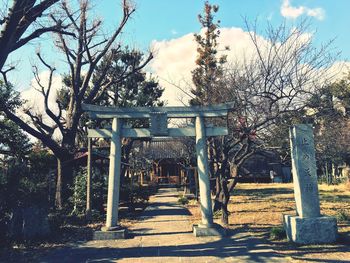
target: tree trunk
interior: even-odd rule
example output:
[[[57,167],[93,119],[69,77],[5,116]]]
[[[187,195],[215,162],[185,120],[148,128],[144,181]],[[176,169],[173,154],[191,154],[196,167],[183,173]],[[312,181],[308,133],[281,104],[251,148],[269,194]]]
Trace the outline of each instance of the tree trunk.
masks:
[[[238,174],[238,166],[234,164],[230,166],[230,176],[233,178],[237,178]]]
[[[56,185],[55,202],[55,207],[60,210],[63,208],[62,195],[62,167],[61,160],[59,159],[57,159],[57,180]]]
[[[215,172],[214,163],[215,163],[214,156],[215,156],[214,149],[214,141],[213,137],[212,137],[208,139],[209,144],[208,147],[208,160],[209,165],[210,177],[214,176]]]
[[[199,199],[199,188],[198,175],[198,171],[196,168],[194,171],[195,187],[195,195],[197,202]]]
[[[68,162],[73,159],[73,155],[68,155],[67,158],[61,159],[57,158],[57,180],[56,184],[55,203],[55,207],[59,210],[63,209],[63,207],[71,193],[70,194],[69,186],[71,185],[73,177],[73,169],[72,162]]]
[[[336,179],[338,175],[337,170],[338,172],[338,168],[337,165],[336,165],[332,162],[331,164],[332,170],[331,183],[336,182]]]
[[[229,183],[225,177],[221,173],[217,179],[217,185],[218,191],[214,200],[214,203],[213,212],[219,211],[221,209],[222,215],[221,213],[221,218],[222,224],[226,225],[230,224],[228,219],[229,215],[228,209],[228,205],[230,198],[230,194],[231,192],[237,184],[238,182],[238,166],[233,164],[230,168],[230,177],[234,179],[230,182]]]
[[[123,139],[122,150],[122,162],[124,162],[126,164],[130,163],[129,162],[130,155],[134,140]],[[121,168],[121,173],[120,184],[123,185],[125,180],[126,175],[127,177],[127,172],[128,166],[126,165],[122,165]]]
[[[72,210],[71,214],[77,214],[78,212],[78,206],[77,208],[78,200],[78,177],[75,177],[74,185],[74,189],[73,198],[74,198],[73,211]]]
[[[214,213],[220,210],[221,209],[223,197],[222,194],[220,180],[220,174],[216,179],[216,195],[215,195],[213,211]]]
[[[222,192],[224,192],[224,196],[222,204],[223,209],[222,218],[222,222],[226,225],[228,225],[228,215],[229,215],[227,207],[230,199],[230,194],[233,190],[237,184],[238,182],[238,178],[237,175],[230,183],[226,184],[227,186],[227,188]]]
[[[221,221],[224,226],[226,226],[229,224],[229,220],[228,219],[229,213],[227,207],[229,202],[230,196],[230,194],[227,187],[227,181],[224,179],[222,179],[221,185],[223,197],[222,199],[221,208],[222,213],[221,217]]]
[[[333,170],[332,167],[332,162],[327,161],[325,166],[326,170],[326,173],[327,185],[331,185],[332,183]]]

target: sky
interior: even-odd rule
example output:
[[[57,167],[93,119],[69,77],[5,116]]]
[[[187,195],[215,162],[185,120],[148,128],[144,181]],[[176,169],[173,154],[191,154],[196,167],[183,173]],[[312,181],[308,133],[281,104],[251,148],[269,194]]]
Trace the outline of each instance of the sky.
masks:
[[[196,57],[196,45],[192,34],[200,31],[200,25],[196,16],[203,12],[204,0],[134,0],[136,7],[136,12],[128,23],[119,42],[147,52],[151,49],[155,57],[146,69],[159,79],[161,85],[165,87],[164,99],[171,105],[181,105],[185,100],[184,94],[178,87],[187,90],[190,86],[190,73],[195,66],[194,61]],[[263,31],[268,22],[275,26],[285,21],[291,27],[301,19],[308,18],[311,24],[309,33],[313,35],[317,46],[334,39],[333,47],[342,53],[337,57],[337,61],[350,61],[350,20],[349,16],[350,0],[221,0],[217,0],[210,3],[219,5],[219,10],[215,17],[221,21],[221,36],[219,41],[222,46],[230,45],[231,51],[228,59],[235,60],[241,59],[241,54],[247,52],[252,48],[245,27],[244,18],[251,22],[257,21],[263,38]],[[10,61],[19,61],[16,71],[12,72],[11,79],[19,90],[23,90],[28,98],[35,100],[31,86],[32,75],[31,70],[31,65],[35,60],[34,52],[36,48],[46,46],[50,40],[48,36],[34,42],[11,55]],[[95,0],[92,12],[104,20],[106,30],[111,29],[117,24],[120,18],[120,2],[116,0]],[[56,53],[51,45],[49,49],[44,47],[43,52],[50,61],[59,61],[56,57]],[[60,79],[57,75],[57,89],[60,85]]]

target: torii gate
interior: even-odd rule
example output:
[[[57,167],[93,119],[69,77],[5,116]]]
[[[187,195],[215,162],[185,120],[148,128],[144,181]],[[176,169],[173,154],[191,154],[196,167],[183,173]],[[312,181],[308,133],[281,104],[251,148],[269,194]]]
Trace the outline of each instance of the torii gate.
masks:
[[[120,187],[121,159],[121,138],[126,137],[136,138],[155,137],[196,137],[196,147],[198,174],[200,195],[201,219],[201,224],[193,227],[195,236],[222,235],[222,230],[217,225],[213,224],[213,218],[211,200],[206,138],[208,136],[218,136],[227,135],[228,131],[227,127],[206,127],[204,119],[210,117],[226,117],[229,110],[234,107],[232,103],[228,103],[211,106],[173,107],[133,107],[127,108],[96,106],[83,103],[82,108],[93,119],[113,119],[112,125],[112,129],[88,129],[88,138],[111,138],[108,190],[106,225],[99,231],[95,232],[94,239],[110,239],[125,238],[126,230],[121,228],[118,224],[119,191]],[[195,118],[195,127],[189,126],[182,128],[168,128],[168,118]],[[137,119],[139,118],[146,118],[150,119],[150,128],[130,128],[123,125],[125,119]]]

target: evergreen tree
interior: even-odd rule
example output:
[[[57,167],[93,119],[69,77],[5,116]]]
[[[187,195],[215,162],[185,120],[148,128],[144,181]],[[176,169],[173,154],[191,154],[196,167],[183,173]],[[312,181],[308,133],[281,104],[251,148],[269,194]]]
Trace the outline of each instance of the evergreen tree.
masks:
[[[198,45],[197,50],[198,55],[196,61],[197,68],[192,71],[192,78],[195,89],[190,90],[194,97],[190,102],[191,105],[208,105],[216,103],[222,99],[220,92],[220,87],[223,82],[223,72],[224,74],[223,66],[227,60],[225,55],[218,57],[218,50],[219,46],[217,41],[220,34],[219,25],[221,21],[214,21],[214,14],[218,12],[219,8],[217,5],[212,5],[205,1],[204,14],[197,15],[205,35],[200,34],[195,34],[195,39]]]
[[[163,93],[164,89],[160,87],[156,79],[150,76],[148,77],[145,72],[141,70],[125,76],[124,79],[118,76],[123,75],[127,68],[132,67],[138,67],[141,65],[144,56],[142,52],[135,50],[130,50],[127,48],[120,52],[111,51],[111,56],[109,56],[107,60],[103,60],[100,67],[98,67],[92,81],[100,78],[103,73],[106,79],[121,79],[109,87],[108,89],[104,90],[99,99],[96,103],[105,106],[130,107],[134,107],[141,106],[145,107],[158,106],[163,106],[164,102],[160,99]],[[125,164],[129,162],[129,158],[133,143],[137,139],[125,138],[122,145],[122,160]],[[149,126],[149,122],[143,119],[137,120],[129,121],[129,125],[140,128]],[[107,120],[96,120],[96,125],[101,126]],[[122,166],[121,174],[125,176],[126,167]],[[107,72],[103,71],[106,68],[105,63],[109,63],[109,67]]]
[[[103,60],[101,64],[97,67],[93,79],[93,83],[99,79],[104,75],[106,80],[113,79],[118,79],[118,81],[111,85],[108,89],[102,90],[101,95],[96,103],[100,105],[107,106],[130,107],[135,106],[162,106],[163,102],[159,100],[162,95],[163,90],[155,79],[151,77],[147,77],[144,71],[131,72],[131,74],[125,74],[128,68],[133,67],[138,67],[143,63],[144,55],[141,51],[125,49],[119,52],[112,50],[108,56],[108,59]],[[107,62],[110,66],[106,67]],[[104,70],[108,67],[107,71]]]
[[[8,119],[4,113],[0,111],[0,154],[4,154],[6,156],[11,156],[15,157],[19,159],[23,159],[26,154],[30,151],[31,145],[29,141],[28,136],[19,128],[17,124]],[[10,83],[6,84],[0,80],[0,106],[2,105],[7,107],[15,111],[21,104],[19,93],[15,91]]]

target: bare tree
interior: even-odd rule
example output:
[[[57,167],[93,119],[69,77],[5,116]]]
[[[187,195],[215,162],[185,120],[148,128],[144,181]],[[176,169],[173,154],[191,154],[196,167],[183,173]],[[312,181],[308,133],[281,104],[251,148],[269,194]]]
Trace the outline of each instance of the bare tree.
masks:
[[[10,9],[7,1],[4,2],[0,16],[1,33],[0,34],[0,70],[6,79],[6,73],[14,67],[11,66],[5,69],[3,68],[10,53],[22,47],[32,40],[38,38],[43,34],[49,32],[69,33],[64,31],[67,27],[62,20],[57,20],[52,23],[47,23],[47,16],[51,14],[48,12],[52,6],[59,2],[59,0],[46,0],[42,1],[28,0],[13,0]]]
[[[240,168],[248,158],[265,147],[267,143],[266,139],[277,121],[281,120],[286,115],[307,109],[309,99],[315,91],[326,85],[333,76],[329,70],[335,58],[330,52],[331,42],[318,49],[314,47],[312,35],[307,33],[307,21],[302,21],[298,27],[289,28],[284,24],[275,29],[271,25],[265,34],[265,39],[259,37],[257,28],[245,23],[255,50],[254,55],[247,59],[242,63],[231,65],[227,73],[227,86],[220,90],[221,101],[235,101],[236,105],[228,120],[230,135],[223,138],[215,144],[217,155],[218,168],[217,175],[220,179],[217,185],[217,194],[215,200],[215,210],[222,208],[222,222],[228,224],[228,216],[227,205],[229,201],[229,195],[239,180]]]
[[[122,16],[119,24],[111,34],[107,35],[102,32],[102,21],[98,19],[88,20],[89,0],[79,0],[79,10],[73,11],[66,1],[60,4],[61,19],[70,23],[66,30],[71,34],[66,34],[60,31],[54,31],[55,41],[56,46],[63,54],[69,70],[64,79],[65,84],[63,98],[57,100],[55,105],[50,105],[49,99],[52,89],[54,73],[56,69],[45,60],[41,53],[37,54],[39,61],[49,72],[48,85],[40,78],[39,68],[35,65],[34,73],[40,92],[44,99],[45,113],[41,114],[35,112],[30,108],[25,111],[31,120],[31,124],[26,122],[16,115],[16,113],[5,107],[2,108],[8,118],[15,122],[25,131],[42,141],[44,145],[50,148],[57,158],[58,172],[56,190],[56,207],[62,208],[63,200],[67,198],[67,183],[72,177],[72,168],[69,162],[73,157],[76,147],[77,132],[81,124],[82,110],[81,103],[94,103],[110,86],[120,82],[145,66],[152,57],[152,53],[140,64],[129,65],[117,74],[107,76],[102,72],[108,72],[109,66],[108,59],[112,58],[114,54],[122,51],[121,45],[116,42],[128,20],[135,11],[135,7],[126,0],[122,0]],[[99,78],[92,80],[95,70],[99,65]],[[52,22],[59,24],[60,20],[55,15],[51,15]],[[61,141],[54,137],[55,132],[60,134]],[[101,64],[102,58],[105,62]]]

